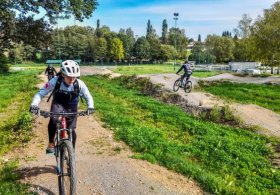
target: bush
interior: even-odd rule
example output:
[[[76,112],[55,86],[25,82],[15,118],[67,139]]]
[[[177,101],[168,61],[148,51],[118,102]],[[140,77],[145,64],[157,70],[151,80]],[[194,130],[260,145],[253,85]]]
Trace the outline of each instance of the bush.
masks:
[[[8,59],[7,58],[3,53],[0,53],[0,73],[7,72],[9,71]]]

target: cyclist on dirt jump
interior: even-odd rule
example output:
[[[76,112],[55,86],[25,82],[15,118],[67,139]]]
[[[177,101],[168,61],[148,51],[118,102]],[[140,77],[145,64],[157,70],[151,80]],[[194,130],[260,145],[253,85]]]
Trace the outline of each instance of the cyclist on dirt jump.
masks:
[[[52,79],[47,82],[44,85],[34,97],[30,107],[30,112],[38,115],[40,112],[39,104],[44,97],[51,92],[51,96],[53,93],[53,98],[50,111],[55,113],[60,112],[67,112],[71,113],[79,111],[78,110],[79,97],[85,98],[87,105],[87,114],[92,114],[94,111],[94,103],[93,98],[84,82],[78,78],[80,75],[80,67],[75,61],[67,60],[61,63],[60,73]],[[54,139],[56,131],[56,125],[59,118],[55,116],[50,118],[48,126],[49,143],[47,148],[46,153],[54,153],[54,146],[55,148]],[[75,148],[76,136],[75,130],[77,121],[77,116],[67,118],[67,123],[72,130],[73,143],[73,147]]]
[[[183,69],[184,69],[184,73],[181,78],[182,80],[182,82],[185,77],[187,82],[187,79],[188,81],[192,73],[191,67],[190,63],[186,60],[180,68],[176,73],[176,74],[180,74],[178,73]]]
[[[46,74],[48,76],[48,80],[52,79],[57,73],[57,72],[54,67],[50,64],[48,64],[48,66],[45,71],[45,76]]]

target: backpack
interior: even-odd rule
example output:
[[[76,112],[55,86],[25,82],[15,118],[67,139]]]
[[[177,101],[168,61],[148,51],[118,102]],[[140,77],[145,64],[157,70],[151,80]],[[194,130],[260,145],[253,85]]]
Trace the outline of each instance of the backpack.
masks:
[[[62,78],[61,73],[58,77],[57,81],[53,90],[49,97],[48,97],[47,101],[48,103],[50,99],[54,92],[57,92],[60,88],[61,83],[63,79],[63,76]],[[80,90],[79,84],[77,79],[73,84],[74,88],[74,94],[75,96],[79,96]],[[82,97],[81,100],[83,103]]]

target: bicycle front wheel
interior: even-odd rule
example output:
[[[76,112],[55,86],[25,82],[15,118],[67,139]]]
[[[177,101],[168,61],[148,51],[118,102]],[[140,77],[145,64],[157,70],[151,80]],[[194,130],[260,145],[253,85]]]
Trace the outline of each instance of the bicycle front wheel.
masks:
[[[75,158],[74,149],[72,143],[68,140],[64,140],[60,145],[60,158],[58,163],[60,163],[61,171],[61,172],[58,177],[59,194],[62,195],[75,195],[76,193],[76,173]]]
[[[190,81],[188,81],[185,83],[184,90],[186,93],[190,93],[192,89],[192,82]]]
[[[180,84],[180,79],[177,79],[174,83],[173,88],[174,93],[175,92],[179,90]]]

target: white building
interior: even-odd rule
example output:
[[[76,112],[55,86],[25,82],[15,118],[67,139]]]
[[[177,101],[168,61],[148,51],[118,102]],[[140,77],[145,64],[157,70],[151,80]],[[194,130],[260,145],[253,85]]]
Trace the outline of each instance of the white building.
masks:
[[[255,69],[260,65],[256,62],[229,62],[230,70],[233,71],[243,71],[249,69]]]

